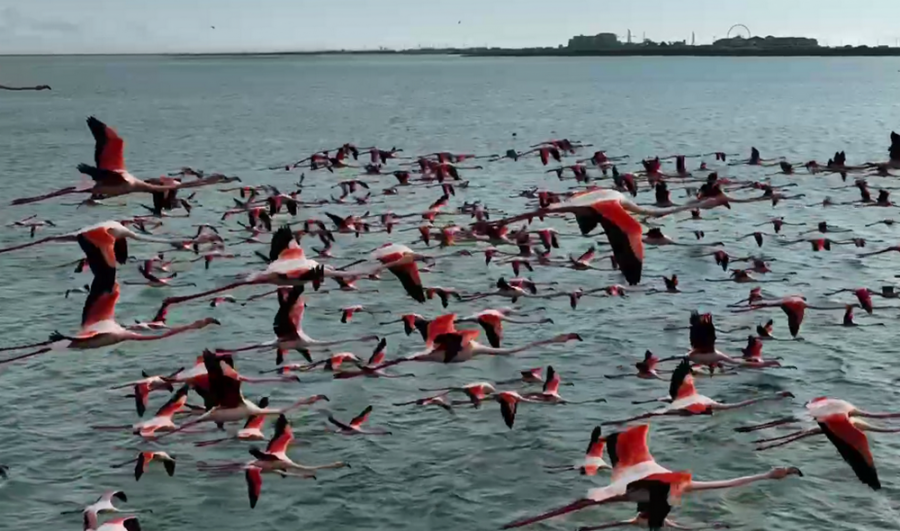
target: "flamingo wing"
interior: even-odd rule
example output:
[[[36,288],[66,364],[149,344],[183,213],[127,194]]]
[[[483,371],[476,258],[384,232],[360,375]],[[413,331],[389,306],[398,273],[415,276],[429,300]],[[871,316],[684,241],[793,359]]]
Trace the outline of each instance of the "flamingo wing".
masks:
[[[440,335],[456,332],[455,325],[456,314],[445,314],[434,319],[423,323],[425,329],[424,333],[426,345],[431,346]],[[420,326],[417,321],[416,326]]]
[[[861,482],[869,486],[874,490],[879,490],[881,485],[865,433],[854,425],[847,414],[835,414],[821,420],[818,424],[822,431],[837,449],[843,460],[849,464]]]
[[[278,259],[283,251],[289,247],[291,243],[295,241],[293,233],[288,225],[284,225],[277,230],[273,235],[270,243],[269,260],[274,261]]]
[[[96,276],[105,274],[107,269],[113,269],[113,274],[115,274],[116,263],[124,263],[127,259],[127,247],[124,251],[124,256],[120,262],[121,252],[116,247],[116,240],[105,227],[101,227],[78,234],[77,238],[79,245],[85,254],[89,266],[92,272]]]
[[[266,449],[266,453],[273,454],[285,453],[294,439],[291,426],[286,417],[282,413],[279,417],[276,423],[274,436],[270,441]]]
[[[302,320],[305,304],[301,296],[305,288],[301,285],[290,288],[282,288],[278,290],[279,309],[273,321],[273,330],[277,338],[285,339],[289,339],[297,337]]]
[[[115,130],[92,116],[87,119],[87,123],[95,141],[95,154],[94,159],[97,167],[105,170],[122,171],[126,170],[124,159],[124,140],[119,136]]]
[[[494,348],[499,348],[503,334],[502,331],[502,321],[497,316],[491,315],[483,315],[479,317],[478,322],[484,330],[490,345]]]
[[[265,415],[255,415],[257,416],[252,416],[248,419],[242,429],[261,429],[265,421]],[[264,397],[259,400],[257,404],[259,408],[264,408],[268,407],[269,402],[268,397]]]
[[[672,508],[669,502],[670,484],[664,481],[645,479],[629,484],[626,492],[629,494],[640,492],[642,501],[638,502],[637,507],[639,513],[646,515],[648,519],[647,523],[649,530],[663,529],[666,519]]]
[[[597,221],[603,228],[621,270],[629,284],[634,285],[640,282],[644,255],[642,235],[643,231],[641,225],[624,208],[618,200],[607,200],[594,203],[592,206],[598,217]],[[579,222],[579,227],[584,231]]]
[[[235,408],[243,404],[244,399],[241,393],[241,381],[236,377],[236,373],[231,366],[233,362],[229,356],[220,357],[214,353],[206,351],[203,356],[204,365],[208,371],[210,402],[223,408]]]
[[[374,408],[370,405],[361,413],[355,417],[351,420],[350,425],[352,428],[357,429],[364,423],[365,423],[373,409]]]
[[[596,253],[594,246],[591,246],[588,250],[576,259],[576,262],[578,262],[586,264],[590,262],[594,257]]]
[[[560,382],[560,378],[552,366],[547,366],[547,377],[543,387],[543,392],[546,394],[554,394],[558,393]]]
[[[801,306],[789,307],[783,304],[782,308],[788,318],[789,330],[792,337],[796,337],[798,335],[805,313],[805,309]]]
[[[388,269],[400,280],[402,286],[409,296],[419,303],[424,303],[426,299],[419,272],[415,263],[408,263],[403,265],[393,266]]]
[[[642,424],[611,435],[607,439],[607,449],[611,463],[614,468],[614,476],[616,469],[621,470],[643,462],[655,461],[649,452],[647,440],[650,425]]]
[[[248,467],[245,472],[245,477],[247,485],[250,504],[251,508],[255,508],[261,493],[262,481],[261,469],[257,467]]]
[[[160,407],[155,416],[160,417],[171,417],[185,405],[190,387],[189,385],[184,385],[170,397],[170,398],[164,405]]]
[[[370,366],[375,366],[381,364],[384,360],[385,356],[386,344],[387,346],[386,338],[381,338],[373,353],[366,364]]]
[[[669,394],[673,401],[691,396],[696,394],[690,363],[687,359],[684,359],[673,372],[670,384]]]
[[[330,423],[346,431],[356,431],[352,426],[345,423],[337,419],[330,415],[326,418]]]
[[[509,429],[513,429],[518,403],[515,399],[501,396],[500,403],[501,413],[505,423]]]
[[[110,321],[114,320],[115,314],[115,308],[120,293],[118,285],[113,277],[111,283],[109,278],[95,277],[91,290],[84,305],[82,315],[82,329],[86,328],[103,321]]]

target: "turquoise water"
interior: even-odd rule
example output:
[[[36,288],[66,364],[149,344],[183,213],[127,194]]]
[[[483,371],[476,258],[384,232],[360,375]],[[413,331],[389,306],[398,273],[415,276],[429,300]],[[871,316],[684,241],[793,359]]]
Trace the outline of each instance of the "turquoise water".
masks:
[[[127,491],[130,508],[153,508],[140,518],[146,529],[493,529],[517,517],[567,502],[609,479],[545,474],[542,466],[573,462],[581,456],[594,424],[647,410],[630,401],[665,395],[665,383],[604,379],[651,349],[661,357],[685,352],[688,333],[662,331],[665,324],[685,324],[691,308],[713,311],[721,328],[761,322],[766,315],[731,315],[724,306],[746,296],[747,285],[702,282],[724,276],[711,259],[690,248],[647,249],[644,285],[660,285],[659,275],[677,273],[686,294],[615,299],[585,298],[574,312],[565,299],[542,301],[555,325],[506,327],[505,343],[514,345],[562,332],[579,332],[586,340],[501,359],[479,359],[459,366],[415,365],[416,379],[333,381],[324,373],[308,374],[298,385],[246,386],[247,397],[269,396],[276,405],[319,392],[330,396],[330,409],[346,419],[374,404],[370,424],[393,430],[391,437],[347,438],[324,434],[324,417],[313,410],[293,415],[298,442],[290,454],[303,464],[347,460],[354,468],[320,475],[317,482],[266,477],[258,508],[249,509],[243,477],[208,477],[197,472],[196,461],[246,460],[248,445],[236,443],[198,449],[190,443],[203,436],[172,437],[159,444],[180,461],[173,479],[155,467],[136,484],[128,471],[108,468],[146,446],[128,434],[92,431],[89,425],[135,423],[133,404],[107,388],[138,377],[142,368],[156,375],[190,364],[203,348],[228,347],[270,339],[275,300],[212,309],[200,302],[177,307],[169,314],[173,324],[215,315],[224,325],[157,343],[58,354],[0,368],[0,462],[11,466],[10,480],[0,483],[0,529],[77,528],[80,517],[58,514],[113,488]],[[126,141],[129,171],[147,179],[187,165],[289,189],[299,175],[259,169],[345,143],[402,147],[406,153],[454,152],[495,153],[558,137],[589,141],[612,154],[643,156],[722,151],[746,155],[753,144],[767,157],[825,161],[835,150],[846,150],[849,164],[885,159],[889,132],[900,123],[900,61],[893,59],[740,59],[718,58],[519,59],[302,57],[75,57],[67,58],[0,58],[0,79],[7,84],[50,84],[52,93],[0,93],[0,186],[7,200],[79,182],[75,164],[92,161],[93,143],[83,118],[93,114],[116,128]],[[877,493],[860,484],[824,438],[761,454],[733,427],[786,415],[817,395],[840,397],[869,410],[891,410],[895,403],[896,304],[876,298],[876,314],[856,318],[889,326],[848,330],[837,326],[839,312],[808,312],[801,341],[767,343],[766,356],[780,356],[800,370],[757,372],[697,382],[699,392],[723,401],[738,401],[758,394],[790,389],[798,398],[709,417],[654,421],[650,449],[661,464],[708,480],[760,472],[776,465],[800,465],[806,477],[687,497],[672,516],[685,525],[719,520],[744,529],[820,530],[824,519],[832,529],[897,529],[898,438],[881,434],[869,437],[884,488]],[[81,256],[76,244],[63,244],[0,256],[0,323],[4,346],[41,340],[54,329],[76,331],[83,298],[62,293],[89,280],[61,265]],[[736,256],[757,251],[751,239],[731,242],[774,214],[810,224],[825,219],[871,240],[871,249],[895,243],[893,227],[864,225],[896,214],[892,209],[806,206],[831,195],[837,202],[857,199],[856,190],[825,190],[842,184],[836,175],[773,177],[776,184],[795,180],[808,198],[776,207],[758,203],[709,213],[703,223],[666,221],[664,233],[687,242],[698,227]],[[513,378],[521,369],[552,364],[571,386],[562,389],[573,401],[604,396],[608,404],[521,407],[513,431],[503,426],[496,403],[450,416],[441,410],[391,407],[391,403],[423,396],[416,388]],[[887,285],[897,271],[892,254],[861,261],[852,246],[814,254],[806,246],[782,247],[769,240],[761,251],[774,258],[772,278],[795,271],[791,284],[766,286],[773,297],[801,292],[813,303],[849,303],[849,295],[821,297],[832,288]],[[405,296],[393,277],[374,286],[380,293],[311,295],[304,326],[313,338],[397,331],[399,325],[378,327],[383,316],[358,315],[351,325],[340,325],[335,309],[358,302],[377,309],[440,315],[438,300],[420,306]],[[463,173],[473,184],[450,203],[476,199],[513,214],[525,209],[525,201],[506,197],[532,185],[566,188],[534,158]],[[59,232],[142,213],[138,196],[112,208],[76,209],[62,201],[0,209],[2,225],[35,213],[59,223]],[[477,292],[512,272],[475,258],[444,260],[424,282]],[[206,289],[261,266],[249,257],[214,263],[209,271],[188,263],[178,264],[179,277]],[[338,214],[422,209],[439,195],[436,189],[416,188],[362,207],[339,205],[327,209]],[[151,318],[167,291],[125,285],[116,315],[121,323]],[[166,220],[166,233],[188,234],[193,223],[216,221],[232,195],[202,188],[191,220]],[[562,289],[597,287],[621,281],[617,274],[538,268],[531,276],[538,281],[558,280]],[[633,516],[632,506],[581,512],[534,528],[560,530]],[[346,263],[383,242],[382,235],[338,238],[336,264]],[[304,198],[329,196],[333,175],[309,173]],[[272,366],[271,354],[239,357],[238,368],[249,375]],[[389,358],[420,349],[414,337],[389,336]],[[581,254],[593,239],[564,237],[560,254]],[[720,173],[735,178],[759,178],[772,169],[729,167]],[[27,232],[8,228],[0,233],[0,247],[27,241]],[[506,302],[497,300],[451,306],[462,315]],[[120,268],[120,280],[139,280],[134,263]],[[135,243],[131,253],[146,257],[160,247]],[[787,337],[785,317],[775,309],[776,335]],[[743,332],[722,348],[736,355]],[[395,234],[393,242],[410,243],[411,232]],[[368,357],[368,346],[347,349]],[[552,223],[568,234],[575,226]],[[154,394],[151,410],[165,399]],[[653,202],[646,188],[639,201]]]

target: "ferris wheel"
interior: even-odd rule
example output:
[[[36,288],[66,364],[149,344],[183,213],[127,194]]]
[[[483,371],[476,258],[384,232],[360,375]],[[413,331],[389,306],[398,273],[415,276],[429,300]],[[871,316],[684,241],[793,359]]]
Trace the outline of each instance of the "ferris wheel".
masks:
[[[746,25],[742,24],[735,24],[729,28],[727,33],[726,38],[738,37],[743,38],[750,38],[752,35],[749,29]]]

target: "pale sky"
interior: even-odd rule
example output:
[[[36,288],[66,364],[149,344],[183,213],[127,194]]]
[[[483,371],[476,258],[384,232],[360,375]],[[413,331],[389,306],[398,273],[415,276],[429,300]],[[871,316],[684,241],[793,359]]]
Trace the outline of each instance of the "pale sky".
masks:
[[[339,49],[411,48],[421,46],[554,46],[565,43],[571,35],[615,32],[623,39],[630,28],[636,40],[644,34],[655,40],[690,40],[693,30],[699,44],[724,36],[732,24],[743,23],[756,35],[807,36],[819,39],[821,44],[897,44],[900,39],[900,0],[413,0],[0,0],[0,54],[42,53],[250,52]]]

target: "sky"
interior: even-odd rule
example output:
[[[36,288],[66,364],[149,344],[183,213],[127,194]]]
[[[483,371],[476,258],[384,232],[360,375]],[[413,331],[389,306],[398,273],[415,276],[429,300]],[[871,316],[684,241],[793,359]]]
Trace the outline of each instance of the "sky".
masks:
[[[624,38],[630,28],[635,40],[645,37],[659,41],[689,40],[694,31],[698,45],[725,36],[732,24],[746,24],[753,35],[802,36],[817,38],[824,45],[900,44],[900,0],[389,0],[0,0],[0,54],[266,52],[393,48],[498,46],[505,47],[554,46],[565,43],[573,35],[612,32]]]

